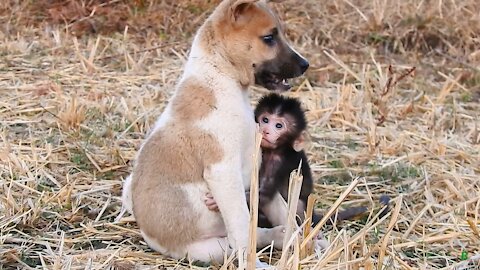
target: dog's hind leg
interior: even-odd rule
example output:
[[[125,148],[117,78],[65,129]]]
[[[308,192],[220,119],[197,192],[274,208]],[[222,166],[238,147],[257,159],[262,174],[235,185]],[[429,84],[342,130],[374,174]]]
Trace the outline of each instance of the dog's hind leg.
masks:
[[[232,249],[229,245],[227,237],[213,237],[201,240],[200,240],[188,245],[187,249],[188,257],[193,260],[205,262],[214,261],[220,263],[224,261],[225,256],[230,256],[232,252]],[[285,230],[284,226],[279,226],[272,228],[257,228],[257,248],[263,248],[273,243],[276,248],[281,248],[283,243],[283,239],[285,235]],[[257,262],[257,266],[259,266],[259,262]]]
[[[218,263],[224,262],[224,258],[225,254],[228,258],[232,252],[232,250],[229,246],[228,241],[226,237],[213,237],[206,239],[197,241],[191,244],[187,248],[188,258],[194,261],[198,261],[207,262],[214,261]]]
[[[194,243],[189,245],[187,249],[189,259],[194,261],[209,262],[214,261],[218,263],[224,263],[226,259],[230,256],[233,250],[229,246],[228,241],[226,237],[213,237],[204,240],[198,241]],[[262,262],[257,258],[256,261],[256,269],[271,269],[271,266],[267,264]],[[261,234],[265,234],[266,230],[262,230]]]

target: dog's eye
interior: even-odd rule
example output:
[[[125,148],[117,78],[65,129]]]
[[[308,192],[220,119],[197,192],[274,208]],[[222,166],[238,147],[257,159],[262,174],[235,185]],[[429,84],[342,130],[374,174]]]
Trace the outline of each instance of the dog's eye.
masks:
[[[278,129],[284,128],[282,127],[284,126],[280,123],[278,123],[274,126]]]
[[[262,39],[265,44],[269,46],[273,46],[275,44],[275,40],[274,35],[265,35],[267,36],[263,36]]]
[[[261,120],[265,123],[268,123],[269,122],[268,118],[265,117]]]

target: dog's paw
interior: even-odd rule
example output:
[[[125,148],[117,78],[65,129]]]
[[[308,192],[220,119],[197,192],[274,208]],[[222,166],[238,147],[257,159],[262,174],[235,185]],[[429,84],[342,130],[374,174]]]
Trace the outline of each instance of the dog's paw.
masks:
[[[283,247],[283,242],[285,237],[286,231],[286,227],[282,225],[272,228],[271,231],[272,241],[274,241],[274,248],[277,249],[282,249]]]

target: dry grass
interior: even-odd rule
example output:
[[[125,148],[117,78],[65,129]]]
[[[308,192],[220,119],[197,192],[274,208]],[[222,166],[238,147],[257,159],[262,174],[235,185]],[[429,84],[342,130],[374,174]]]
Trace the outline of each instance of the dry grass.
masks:
[[[288,95],[300,98],[307,109],[311,142],[308,151],[316,181],[317,206],[326,211],[347,188],[352,180],[358,178],[359,183],[343,204],[362,204],[377,207],[379,195],[388,194],[392,199],[392,212],[380,220],[373,214],[356,221],[322,228],[333,245],[324,255],[303,257],[298,254],[299,240],[290,256],[290,267],[333,269],[426,269],[437,268],[480,269],[480,25],[480,2],[475,0],[456,1],[452,0],[376,0],[288,1],[275,6],[286,20],[290,36],[299,50],[307,55],[312,65],[306,76],[296,81],[296,87]],[[113,268],[120,269],[149,268],[198,268],[185,262],[172,261],[148,249],[139,235],[137,225],[127,217],[115,221],[121,206],[120,197],[122,180],[128,173],[140,143],[170,96],[185,59],[193,33],[217,1],[157,1],[153,0],[121,1],[11,1],[0,2],[0,268],[90,269]],[[266,91],[255,87],[252,92],[253,104]]]

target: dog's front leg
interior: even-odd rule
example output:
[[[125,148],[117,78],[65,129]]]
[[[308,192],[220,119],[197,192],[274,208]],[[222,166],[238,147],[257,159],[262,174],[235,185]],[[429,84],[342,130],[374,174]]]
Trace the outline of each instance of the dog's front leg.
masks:
[[[205,170],[204,175],[205,179],[222,215],[227,231],[229,243],[232,248],[244,252],[248,244],[249,234],[249,213],[245,196],[245,189],[243,185],[241,162],[239,157],[228,158],[221,162],[210,166]]]

